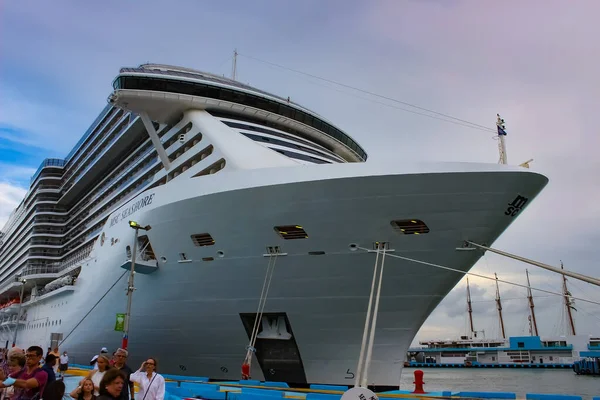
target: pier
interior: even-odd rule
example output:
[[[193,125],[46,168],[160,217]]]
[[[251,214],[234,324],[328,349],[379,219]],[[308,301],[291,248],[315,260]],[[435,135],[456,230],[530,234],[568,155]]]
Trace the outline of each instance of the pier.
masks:
[[[580,355],[582,358],[581,360],[577,361],[573,364],[573,368],[574,372],[578,375],[591,375],[600,376],[600,351],[589,351],[587,352],[581,352]]]
[[[573,368],[573,364],[565,363],[527,363],[499,364],[497,363],[493,364],[474,362],[470,364],[460,363],[432,363],[410,362],[404,366],[418,368],[513,368],[511,369],[520,368],[530,368],[537,369],[541,368],[548,369],[568,369]]]
[[[166,381],[166,389],[165,400],[189,400],[193,399],[216,400],[271,400],[284,399],[307,400],[341,400],[344,394],[351,386],[311,384],[309,388],[290,388],[286,382],[265,382],[254,380],[224,381],[213,381],[208,377],[197,377],[163,374]],[[512,392],[453,391],[449,390],[419,393],[419,389],[423,387],[420,381],[421,385],[416,385],[414,391],[408,390],[395,390],[376,393],[376,400],[381,399],[508,399],[543,400],[583,400],[583,396],[564,394],[536,393],[528,393],[523,397]],[[82,365],[74,365],[69,370],[65,382],[67,389],[66,393],[70,392],[77,384],[81,376],[87,375],[91,367]],[[600,400],[600,396],[592,397],[592,400]]]

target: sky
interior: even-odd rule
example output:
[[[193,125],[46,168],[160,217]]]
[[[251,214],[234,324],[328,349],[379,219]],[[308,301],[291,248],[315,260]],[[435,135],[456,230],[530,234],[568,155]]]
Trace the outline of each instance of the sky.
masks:
[[[340,86],[256,60],[263,60],[495,129],[496,112],[506,120],[508,163],[519,164],[533,158],[532,169],[547,175],[551,181],[539,197],[496,242],[494,247],[556,266],[563,260],[567,269],[599,278],[600,250],[600,140],[597,117],[600,94],[600,27],[597,21],[600,2],[589,0],[573,2],[542,0],[496,2],[447,0],[302,0],[211,1],[174,0],[168,3],[155,0],[86,2],[59,0],[50,1],[3,1],[0,6],[0,227],[25,193],[30,178],[45,157],[65,157],[104,106],[119,68],[149,62],[179,65],[230,76],[233,50],[238,49],[238,80],[291,99],[321,114],[354,137],[366,150],[371,160],[394,158],[404,161],[460,161],[497,163],[498,150],[491,131],[440,120],[439,115]],[[414,341],[466,335],[465,282],[463,278],[428,319]],[[484,330],[487,338],[499,333],[493,300],[495,293],[494,282],[474,277],[471,282],[476,330]],[[508,335],[526,334],[527,308],[524,289],[501,284]],[[525,264],[488,253],[471,271],[525,284]],[[542,335],[565,334],[560,297],[536,294],[537,319]],[[600,306],[577,301],[576,323],[579,333],[600,336]],[[559,292],[560,276],[529,266],[532,286]],[[600,302],[600,290],[586,283],[570,280],[572,295]]]

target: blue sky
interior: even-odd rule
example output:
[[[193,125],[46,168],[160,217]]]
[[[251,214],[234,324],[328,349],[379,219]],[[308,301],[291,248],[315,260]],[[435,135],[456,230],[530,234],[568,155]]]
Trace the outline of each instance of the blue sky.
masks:
[[[497,111],[507,120],[509,163],[517,164],[534,157],[532,168],[549,176],[551,183],[530,209],[496,242],[497,247],[555,265],[563,258],[569,269],[598,276],[600,209],[600,166],[597,110],[600,87],[599,27],[594,18],[600,10],[600,3],[590,0],[566,5],[560,1],[503,2],[411,0],[367,1],[350,0],[306,1],[225,1],[178,0],[168,3],[156,0],[85,2],[57,0],[50,2],[37,1],[3,2],[0,11],[0,226],[23,195],[30,177],[44,157],[64,157],[103,108],[119,68],[151,61],[185,66],[229,75],[234,47],[241,53],[238,64],[239,80],[292,99],[322,115],[351,134],[375,160],[392,157],[404,161],[450,161],[497,162],[497,147],[489,132],[467,128],[399,110],[396,104],[261,63],[242,55],[259,58],[478,123],[493,128]],[[422,338],[457,335],[464,330],[464,280],[437,309],[418,336]],[[492,302],[493,288],[488,282],[475,280],[476,322],[492,335],[495,324]],[[486,275],[498,271],[503,279],[524,282],[524,266],[489,254],[474,269]],[[559,333],[560,298],[539,298],[540,324],[545,334]],[[577,321],[582,333],[600,333],[600,306],[581,305]],[[522,333],[525,302],[507,299],[507,326],[510,334]],[[534,285],[558,290],[558,277],[536,269],[531,271]],[[573,293],[600,301],[598,291],[580,282]],[[507,297],[522,298],[522,291],[505,286]]]

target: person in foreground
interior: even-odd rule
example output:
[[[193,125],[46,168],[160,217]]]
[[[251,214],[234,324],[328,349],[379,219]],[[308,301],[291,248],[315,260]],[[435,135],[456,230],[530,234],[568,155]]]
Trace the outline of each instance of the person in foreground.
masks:
[[[124,374],[125,378],[125,384],[123,387],[121,395],[121,400],[135,400],[135,394],[134,383],[130,379],[130,375],[134,372],[126,363],[128,356],[128,351],[124,349],[120,348],[115,352],[115,362],[113,366]]]
[[[26,360],[26,364],[25,368],[7,378],[2,370],[0,373],[0,388],[14,386],[15,390],[13,396],[17,396],[20,400],[27,400],[42,397],[47,382],[48,376],[46,372],[41,369],[39,365],[43,354],[42,348],[35,346],[30,346],[25,354]]]
[[[95,387],[94,383],[92,379],[85,377],[80,383],[80,385],[75,388],[70,394],[71,398],[79,400],[96,400],[96,396],[94,393]]]
[[[165,381],[163,376],[157,373],[158,366],[155,358],[148,358],[135,373],[131,374],[130,381],[138,383],[140,389],[138,395],[141,400],[163,400],[165,395]]]
[[[43,400],[62,400],[64,396],[66,387],[62,380],[55,380],[55,381],[47,385],[44,391],[43,396]]]
[[[100,388],[99,392],[100,394],[97,398],[97,400],[116,400],[120,398],[123,387],[125,383],[125,377],[124,373],[117,369],[109,369],[104,375],[100,383]]]

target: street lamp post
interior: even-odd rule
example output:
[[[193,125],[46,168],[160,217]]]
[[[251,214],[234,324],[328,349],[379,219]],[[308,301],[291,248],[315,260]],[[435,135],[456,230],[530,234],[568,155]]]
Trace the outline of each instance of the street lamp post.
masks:
[[[132,251],[131,263],[127,291],[127,306],[125,319],[124,324],[122,343],[121,348],[127,349],[128,343],[129,330],[131,311],[133,291],[135,290],[134,284],[135,264],[137,248],[139,230],[149,231],[152,228],[148,225],[143,227],[134,221],[129,221],[129,225],[135,231],[134,240]]]
[[[22,310],[22,306],[26,281],[27,280],[23,279],[19,281],[21,282],[20,300],[17,316],[17,319],[12,343],[12,347],[15,347],[17,338],[19,324],[20,322]]]

